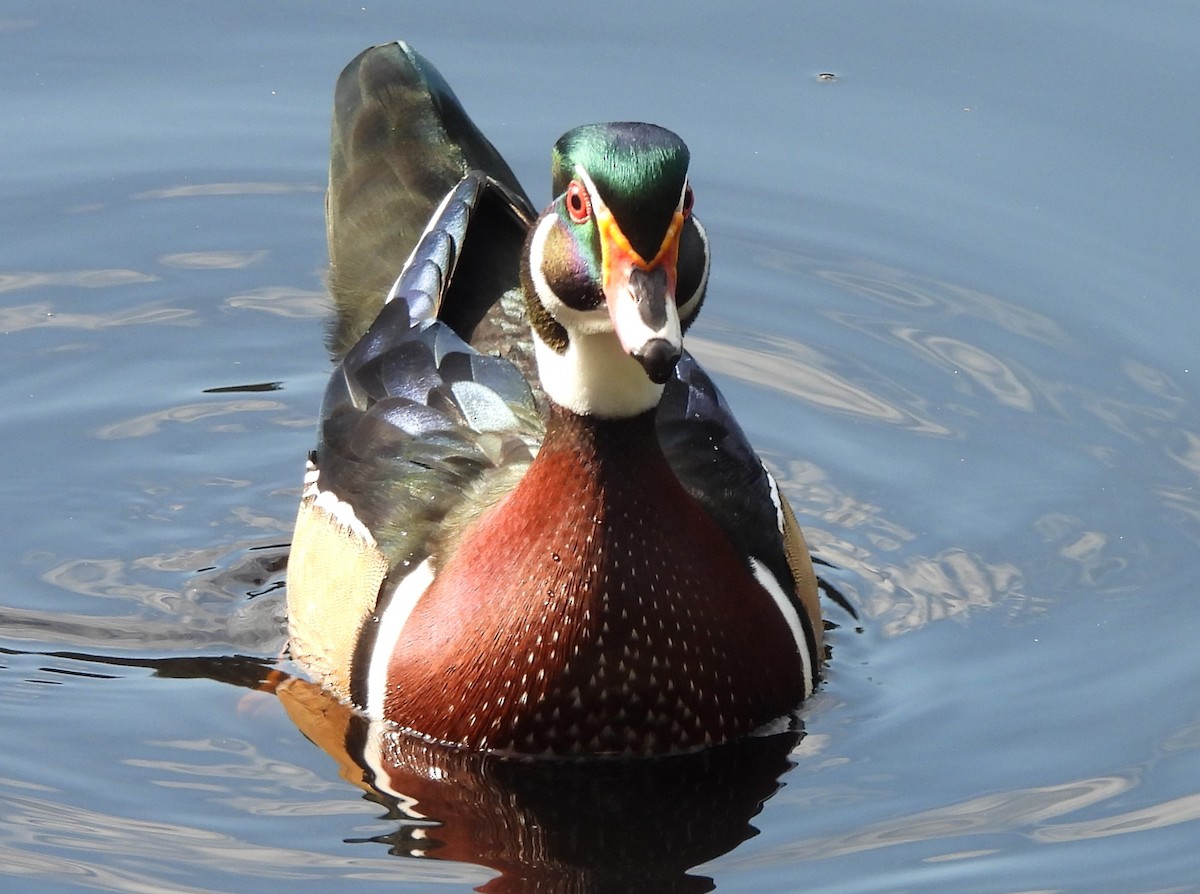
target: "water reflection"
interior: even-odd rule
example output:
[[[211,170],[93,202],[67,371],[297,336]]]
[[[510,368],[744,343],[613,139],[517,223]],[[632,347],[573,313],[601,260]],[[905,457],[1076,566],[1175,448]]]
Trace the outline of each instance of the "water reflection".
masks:
[[[183,658],[230,648],[247,655],[269,656],[280,652],[286,639],[282,583],[288,547],[275,539],[258,539],[232,545],[181,550],[133,559],[110,558],[70,559],[43,571],[41,580],[61,590],[98,599],[94,614],[66,611],[50,602],[33,608],[10,605],[0,606],[0,639],[19,642],[40,642],[74,646],[82,650],[95,646]],[[185,573],[187,581],[181,588],[176,581]],[[98,611],[106,603],[110,614]]]
[[[49,301],[29,304],[0,307],[0,331],[13,332],[39,328],[73,328],[98,331],[109,328],[151,324],[155,325],[189,323],[195,321],[196,313],[190,309],[165,307],[155,304],[147,304],[114,312],[78,313],[58,311]]]
[[[231,250],[221,251],[204,251],[171,253],[159,257],[159,263],[165,266],[186,269],[197,269],[201,270],[218,269],[228,270],[248,267],[261,261],[267,256],[267,251],[260,250],[242,251]]]
[[[1045,514],[1034,522],[1033,528],[1043,539],[1046,544],[1056,549],[1058,555],[1073,566],[1079,582],[1091,588],[1109,584],[1112,578],[1127,568],[1129,563],[1125,557],[1112,555],[1113,547],[1109,533],[1087,527],[1082,519],[1065,513],[1055,513]]]
[[[997,852],[994,848],[975,849],[958,839],[980,837],[983,842],[996,834],[1018,831],[1040,844],[1060,844],[1132,834],[1200,820],[1200,791],[1132,810],[1119,809],[1124,797],[1141,782],[1138,770],[1120,774],[1082,778],[1062,783],[997,792],[940,807],[900,816],[847,833],[807,838],[786,844],[754,859],[758,867],[774,864],[795,865],[800,861],[829,860],[875,850],[926,842],[942,847],[960,847],[925,858],[930,862],[970,858]],[[1094,816],[1109,801],[1116,811],[1102,817],[1067,821],[1062,818],[1075,814]]]
[[[1089,808],[1127,792],[1137,782],[1134,777],[1107,776],[989,794],[952,804],[898,817],[843,834],[815,837],[789,843],[776,849],[767,860],[793,863],[798,860],[832,859],[866,851],[925,841],[948,843],[958,837],[1004,832],[1024,827],[1036,827],[1041,833],[1056,826],[1046,824],[1048,820]]]
[[[247,309],[265,312],[278,316],[297,319],[308,319],[323,318],[328,314],[331,305],[328,295],[325,291],[302,290],[294,287],[280,286],[267,286],[230,297],[224,302],[224,306],[233,309]]]
[[[822,572],[882,634],[890,636],[910,632],[935,621],[952,618],[965,619],[972,611],[992,609],[1002,605],[1013,611],[1027,611],[1035,601],[1027,592],[1024,572],[1013,560],[989,561],[976,552],[950,545],[933,555],[920,554],[911,547],[918,534],[888,518],[881,508],[841,490],[814,464],[768,456],[773,471],[799,515],[806,519],[805,530],[810,547],[830,567]]]
[[[58,791],[0,779],[11,835],[0,852],[23,875],[63,879],[90,865],[89,850],[200,865],[218,857],[227,870],[252,876],[298,868],[368,875],[377,879],[436,879],[474,885],[480,892],[709,891],[716,885],[696,867],[729,853],[756,832],[751,821],[786,779],[791,809],[838,814],[849,806],[888,798],[863,786],[840,790],[805,782],[823,765],[844,760],[822,755],[830,737],[785,733],[679,757],[628,761],[513,760],[440,748],[368,722],[316,685],[281,672],[274,662],[239,656],[153,659],[61,651],[32,653],[0,648],[0,654],[59,660],[42,671],[103,681],[121,677],[104,669],[143,668],[166,680],[204,679],[275,696],[299,731],[333,760],[343,780],[363,792],[358,809],[320,777],[239,740],[177,740],[156,743],[172,752],[164,757],[127,758],[123,763],[145,769],[160,787],[199,789],[251,815],[281,818],[318,814],[342,819],[346,844],[383,847],[389,856],[338,856],[278,846],[264,846],[181,824],[146,822],[60,803]],[[1187,792],[1131,808],[1128,795],[1141,784],[1149,766],[1041,785],[999,790],[839,831],[784,840],[746,857],[723,856],[724,870],[792,867],[885,849],[925,844],[926,862],[964,861],[999,853],[994,836],[1016,832],[1045,847],[1135,834],[1200,821],[1200,792]],[[1197,749],[1199,721],[1191,721],[1162,742],[1162,755]],[[108,867],[115,891],[162,884],[152,875]],[[364,803],[376,817],[367,834],[353,835]],[[498,874],[487,882],[471,875],[468,866],[486,867]],[[796,760],[806,763],[807,777],[786,776]],[[48,842],[57,845],[49,856],[35,853]],[[395,874],[386,869],[391,858],[401,858]]]
[[[756,833],[750,822],[776,790],[802,733],[784,732],[686,755],[653,759],[547,760],[509,759],[436,747],[369,722],[316,685],[281,673],[272,662],[241,656],[156,658],[107,656],[72,651],[28,652],[0,648],[0,655],[35,655],[41,665],[40,681],[53,672],[102,680],[122,677],[103,669],[141,668],[171,680],[204,679],[275,695],[296,727],[335,762],[342,778],[362,791],[364,800],[383,811],[370,835],[346,838],[347,843],[380,847],[407,864],[397,875],[412,879],[416,864],[471,864],[499,874],[476,889],[485,892],[700,892],[713,890],[713,880],[689,870],[723,855]],[[232,797],[250,814],[282,817],[321,809],[314,790],[328,787],[314,776],[308,785],[295,778],[298,771],[252,745],[224,740],[161,741],[173,753],[164,757],[126,757],[122,763],[147,770],[158,786],[196,788],[227,800]],[[78,833],[69,844],[73,853],[99,847],[142,855],[161,850],[174,864],[204,858],[211,848],[229,848],[222,862],[248,873],[283,870],[291,860],[320,864],[322,855],[268,847],[254,857],[245,842],[182,825],[146,823],[120,816],[102,816],[54,801],[52,793],[4,792],[11,824],[38,823],[47,839],[65,836],[85,818],[108,831]],[[263,781],[288,776],[287,787],[306,789],[304,804],[289,804],[281,790],[254,793],[237,780]],[[68,871],[59,855],[32,873],[62,876]],[[355,813],[340,800],[325,807],[330,814]],[[368,853],[343,865],[381,865]],[[132,890],[126,878],[117,890]]]
[[[203,894],[223,889],[213,886],[198,887],[175,878],[186,866],[213,880],[221,874],[258,880],[263,888],[274,889],[284,879],[328,878],[331,886],[349,875],[360,881],[394,882],[396,875],[393,859],[382,857],[330,855],[281,844],[257,842],[179,822],[143,820],[88,806],[63,803],[63,792],[45,787],[19,784],[0,778],[0,795],[5,805],[5,837],[0,843],[0,860],[6,876],[33,880],[50,891],[72,883],[92,889],[163,894]],[[468,881],[472,876],[460,870],[443,872],[437,882]],[[247,779],[270,777],[270,772],[245,775]]]
[[[910,345],[915,352],[926,357],[933,363],[954,374],[960,374],[974,383],[999,403],[1013,409],[1031,412],[1035,410],[1033,392],[1011,366],[992,353],[959,339],[928,333],[905,327],[893,328],[893,334],[897,339]]]
[[[816,276],[834,285],[840,293],[866,299],[879,306],[901,310],[908,316],[915,314],[942,318],[962,316],[993,324],[999,328],[1047,346],[1062,349],[1074,349],[1077,345],[1052,319],[1029,308],[1003,299],[995,295],[955,283],[920,276],[908,271],[872,262],[852,263],[843,268],[829,266],[830,257],[812,260]]]
[[[383,805],[396,823],[395,831],[370,838],[398,856],[468,862],[493,868],[501,875],[478,890],[494,893],[522,891],[569,892],[597,890],[695,892],[712,890],[712,879],[688,874],[690,868],[724,854],[755,833],[749,821],[777,788],[800,733],[781,733],[677,757],[631,760],[512,760],[433,746],[364,720],[314,684],[294,677],[279,685],[276,692],[295,725],[339,764],[341,775]]]
[[[368,722],[319,687],[280,672],[277,661],[252,656],[276,654],[284,641],[282,582],[288,546],[264,539],[241,546],[188,549],[132,560],[70,560],[44,573],[44,580],[64,590],[142,606],[140,611],[108,617],[9,609],[0,610],[0,633],[5,639],[78,644],[78,651],[16,652],[58,661],[41,667],[99,678],[111,677],[103,668],[143,668],[164,679],[207,679],[255,691],[272,691],[300,731],[329,755],[345,778],[384,810],[384,829],[349,841],[381,846],[407,861],[478,865],[500,874],[479,889],[487,892],[599,890],[693,892],[712,890],[712,880],[689,869],[725,854],[756,833],[749,822],[778,787],[801,734],[791,731],[694,754],[656,760],[582,762],[510,760],[434,747]],[[219,768],[178,760],[153,762],[163,785],[203,785]],[[159,825],[154,834],[163,849],[180,842],[172,862],[204,858],[192,829]],[[130,821],[121,817],[92,817],[111,831],[106,846],[121,852]],[[54,811],[53,800],[25,798],[13,810],[43,816]],[[211,846],[230,848],[234,864],[251,858],[244,843],[216,835]],[[277,872],[296,855],[274,848],[260,857]],[[60,805],[51,825],[72,825],[79,819],[73,806]],[[188,574],[182,590],[154,584],[158,575]],[[278,791],[253,809],[288,813]],[[61,877],[70,870],[57,860],[38,871]],[[86,651],[99,645],[132,653],[108,657]],[[217,657],[196,654],[224,648],[237,651]],[[135,882],[132,877],[113,881],[122,891]],[[87,849],[90,836],[82,836],[73,847]],[[229,772],[244,775],[249,770],[235,765]],[[138,853],[159,847],[150,841]]]
[[[690,755],[652,760],[552,761],[511,760],[436,747],[369,722],[318,686],[282,672],[278,661],[253,656],[280,654],[286,634],[281,591],[288,545],[261,539],[240,546],[187,549],[135,559],[68,560],[43,574],[46,581],[68,591],[140,605],[141,611],[106,617],[7,609],[0,611],[0,637],[77,644],[80,650],[31,653],[64,661],[77,672],[103,677],[102,668],[143,668],[164,679],[206,679],[255,691],[273,692],[295,726],[334,761],[343,777],[384,810],[384,830],[349,841],[384,846],[390,854],[413,861],[483,865],[500,874],[479,889],[488,892],[597,890],[695,892],[712,890],[712,880],[688,870],[725,854],[756,833],[749,822],[778,787],[802,734],[784,732]],[[154,764],[169,779],[195,780],[218,772],[207,763],[200,769],[183,760]],[[290,812],[278,792],[259,801],[254,811]],[[157,576],[187,573],[187,584],[175,590],[152,583]],[[159,828],[164,848],[172,838],[187,839],[187,828]],[[262,856],[278,869],[291,859],[283,849]],[[99,644],[132,654],[106,657],[85,650]],[[243,845],[221,839],[235,849],[234,860],[248,857]],[[112,817],[106,824],[119,836],[125,820]],[[185,839],[179,861],[193,852],[196,842]],[[207,657],[201,653],[233,648],[234,654]],[[57,819],[69,822],[69,807]]]
[[[964,495],[1010,529],[1029,533],[1070,569],[1072,585],[1116,587],[1135,560],[1163,546],[1131,538],[1130,525],[1150,527],[1154,501],[1177,523],[1170,534],[1200,541],[1200,434],[1187,422],[1194,413],[1183,380],[1191,371],[1167,369],[1152,356],[1128,356],[1128,343],[1107,344],[1089,327],[1086,342],[1077,337],[1081,322],[1072,327],[1006,297],[851,255],[783,250],[772,246],[770,233],[744,233],[741,246],[758,267],[783,272],[805,298],[779,295],[778,331],[748,333],[727,325],[717,340],[692,339],[695,351],[707,366],[726,377],[876,426],[962,442],[959,458],[886,433],[860,431],[855,440],[880,447],[898,478],[909,472],[926,474],[931,461],[973,463],[975,468],[956,479],[951,504]],[[970,607],[1032,605],[1027,580],[1043,595],[1063,577],[1039,555],[1015,544],[999,559],[957,546],[953,536],[924,555],[913,555],[917,534],[859,497],[833,489],[820,467],[796,462],[793,454],[773,456],[816,552],[858,579],[839,582],[888,633],[914,629],[937,617],[960,616]],[[817,314],[838,325],[840,332],[821,347],[812,346],[804,316]],[[829,344],[855,345],[853,353],[840,354]],[[890,455],[897,448],[912,451],[898,460]],[[901,505],[892,504],[893,517],[904,517]],[[879,458],[866,448],[863,461]]]

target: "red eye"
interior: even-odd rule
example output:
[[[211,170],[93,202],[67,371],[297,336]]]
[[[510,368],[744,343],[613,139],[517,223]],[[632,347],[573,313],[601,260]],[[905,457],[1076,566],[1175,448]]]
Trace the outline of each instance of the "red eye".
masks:
[[[584,223],[589,219],[591,211],[590,200],[584,186],[577,180],[573,180],[568,187],[565,200],[568,211],[572,220],[576,223]]]
[[[682,212],[685,218],[691,214],[694,203],[694,194],[690,184],[685,186],[684,196],[683,194]]]

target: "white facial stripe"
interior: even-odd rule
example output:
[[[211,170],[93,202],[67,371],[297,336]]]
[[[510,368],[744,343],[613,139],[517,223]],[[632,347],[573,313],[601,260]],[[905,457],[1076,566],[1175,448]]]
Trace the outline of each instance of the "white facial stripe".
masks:
[[[706,231],[698,219],[693,214],[691,218],[703,243],[705,264],[701,279],[695,291],[689,296],[676,295],[677,299],[684,299],[678,310],[679,317],[683,320],[689,319],[695,312],[707,286],[711,261],[709,241]]]
[[[544,275],[544,245],[550,229],[558,223],[557,215],[546,215],[538,223],[531,241],[530,274],[538,298],[546,309],[568,331],[568,346],[563,354],[556,353],[534,331],[533,336],[540,380],[547,395],[559,405],[576,413],[604,418],[627,418],[654,408],[661,398],[663,387],[652,382],[641,365],[625,349],[639,347],[654,338],[664,338],[677,347],[682,343],[680,315],[673,302],[668,302],[667,323],[656,331],[645,324],[632,300],[620,302],[611,315],[606,305],[585,311],[566,306],[552,290]],[[575,174],[589,192],[594,213],[607,210],[592,180],[582,167],[576,166]],[[618,326],[627,336],[620,340],[612,335]]]
[[[792,634],[802,661],[804,682],[804,694],[806,698],[812,693],[814,684],[811,648],[806,636],[802,623],[794,605],[786,596],[777,580],[765,564],[751,556],[750,563],[756,580],[773,598]]]
[[[682,213],[684,208],[685,201],[689,186],[690,181],[685,178],[684,184],[681,190],[680,197],[676,209],[677,213]]]
[[[586,311],[570,307],[560,300],[545,278],[543,270],[544,255],[543,247],[549,231],[557,222],[555,215],[546,215],[540,222],[531,241],[530,272],[537,295],[543,305],[555,319],[571,332],[589,333],[613,332],[612,322],[606,308],[602,306]]]
[[[599,208],[607,212],[607,207],[600,195],[588,173],[582,166],[576,164],[575,174],[583,183],[588,193],[593,208]],[[676,208],[677,212],[682,213],[690,181],[685,179]]]
[[[426,559],[402,580],[393,594],[380,620],[368,673],[365,711],[369,718],[382,719],[387,689],[388,667],[405,625],[417,603],[435,577],[431,560]]]
[[[594,214],[600,211],[610,214],[594,183],[585,169],[578,164],[575,169],[576,176],[581,179],[588,193]]]

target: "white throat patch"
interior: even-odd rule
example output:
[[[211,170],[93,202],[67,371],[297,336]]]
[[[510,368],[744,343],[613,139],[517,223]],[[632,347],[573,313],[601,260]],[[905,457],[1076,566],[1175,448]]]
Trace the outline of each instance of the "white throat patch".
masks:
[[[665,387],[651,381],[642,366],[622,349],[615,332],[570,333],[566,351],[560,354],[544,343],[535,330],[533,336],[540,380],[546,394],[559,405],[580,415],[591,415],[603,418],[632,418],[658,405]]]

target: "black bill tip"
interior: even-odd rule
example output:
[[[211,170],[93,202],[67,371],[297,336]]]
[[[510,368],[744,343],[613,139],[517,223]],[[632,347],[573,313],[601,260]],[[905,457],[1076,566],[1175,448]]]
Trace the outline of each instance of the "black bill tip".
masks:
[[[666,339],[660,338],[655,338],[648,341],[631,355],[642,365],[650,380],[656,384],[664,384],[669,378],[681,355],[681,349]]]

